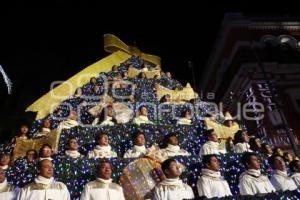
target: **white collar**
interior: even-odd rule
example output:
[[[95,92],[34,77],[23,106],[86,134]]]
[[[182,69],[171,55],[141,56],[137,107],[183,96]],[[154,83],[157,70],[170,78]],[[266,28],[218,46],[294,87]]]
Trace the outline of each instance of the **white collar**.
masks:
[[[5,166],[0,166],[3,170],[9,169],[7,168],[10,166],[6,165],[3,165]]]
[[[182,185],[183,183],[181,182],[183,181],[178,178],[170,179],[168,178],[159,183],[162,185]]]
[[[274,174],[285,177],[286,178],[288,178],[287,171],[275,170],[274,169]]]
[[[45,132],[50,133],[52,131],[48,128],[42,128],[42,132]]]
[[[259,177],[261,175],[261,171],[259,170],[252,169],[248,169],[247,171],[246,169],[246,173],[250,175],[255,177]]]
[[[45,177],[38,175],[37,179],[36,177],[34,181],[36,182],[34,183],[39,183],[44,185],[48,185],[52,183],[54,180],[54,178],[53,177],[49,178],[45,178]]]
[[[73,158],[78,158],[81,154],[76,150],[67,150],[66,149],[65,154]]]
[[[179,145],[174,145],[168,144],[167,148],[166,149],[173,152],[178,152],[180,149]]]
[[[110,145],[104,146],[96,145],[95,148],[97,150],[109,152],[107,151],[111,151],[111,146]]]
[[[218,171],[214,171],[206,168],[202,168],[202,175],[207,176],[213,178],[218,178],[218,180],[221,176],[221,173]]]
[[[139,115],[138,118],[139,119],[145,121],[149,121],[148,117],[143,115]]]
[[[8,185],[7,180],[6,178],[1,184],[0,182],[0,189],[4,188]]]
[[[138,152],[142,152],[146,151],[146,149],[145,145],[140,146],[136,145],[133,146],[133,151]]]
[[[41,157],[40,156],[39,161],[45,160],[49,160],[51,161],[54,160],[50,157]]]
[[[219,146],[219,143],[217,142],[211,141],[207,141],[206,144],[210,146],[212,146],[216,148],[220,147]]]
[[[107,180],[101,178],[97,178],[96,181],[106,184],[108,184],[112,183],[112,179],[111,178]]]

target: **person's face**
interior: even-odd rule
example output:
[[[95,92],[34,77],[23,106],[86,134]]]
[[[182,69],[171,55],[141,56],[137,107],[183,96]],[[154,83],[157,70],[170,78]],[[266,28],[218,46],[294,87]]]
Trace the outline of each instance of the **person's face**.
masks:
[[[50,178],[53,177],[53,165],[51,161],[49,160],[43,160],[41,164],[41,166],[39,170],[39,175],[46,178]]]
[[[293,160],[293,156],[289,153],[286,155],[286,159],[290,162]]]
[[[77,88],[76,91],[76,95],[82,95],[82,89],[81,88]]]
[[[214,132],[210,135],[209,136],[209,141],[218,142],[219,140],[218,139],[218,135]]]
[[[255,142],[258,148],[261,148],[262,146],[261,141],[258,137],[257,139],[256,137]]]
[[[277,154],[281,156],[283,156],[284,153],[283,152],[281,148],[277,148],[276,151]]]
[[[220,163],[218,159],[214,156],[212,158],[211,156],[210,162],[207,166],[208,169],[215,171],[219,171],[220,167]]]
[[[134,102],[134,100],[135,100],[133,95],[130,95],[129,97],[129,101]]]
[[[265,148],[266,154],[270,154],[269,155],[273,154],[273,152],[272,148],[268,145],[266,145]]]
[[[71,120],[75,120],[76,122],[77,118],[77,115],[75,111],[71,111],[69,117]]]
[[[169,142],[168,143],[172,145],[178,145],[178,140],[176,136],[172,136],[169,138]]]
[[[135,141],[135,145],[140,146],[146,145],[145,144],[145,138],[143,134],[139,134],[136,138]]]
[[[108,146],[109,142],[108,136],[106,135],[102,135],[99,139],[98,143],[99,143],[100,146]]]
[[[45,120],[43,123],[43,127],[46,128],[50,128],[51,124],[49,120]]]
[[[97,86],[93,87],[94,94],[95,93],[96,93],[100,91],[100,87],[98,86]]]
[[[146,75],[143,71],[141,75],[142,78],[146,78]]]
[[[91,83],[94,84],[96,83],[96,78],[94,77],[92,78],[91,79]]]
[[[10,156],[8,155],[3,155],[0,160],[0,165],[3,166],[8,165],[10,161]]]
[[[233,121],[229,120],[226,120],[224,123],[225,125],[229,127],[233,126]]]
[[[277,156],[275,158],[274,167],[276,170],[285,171],[286,170],[286,166],[284,161],[281,157]]]
[[[166,72],[166,76],[169,78],[173,78],[172,77],[170,72]]]
[[[112,169],[110,164],[108,163],[103,163],[99,169],[98,168],[97,175],[98,177],[106,180],[110,179],[112,174]]]
[[[250,158],[250,161],[248,165],[248,168],[251,169],[259,170],[260,168],[260,162],[258,158],[256,157],[258,156],[253,156],[253,154]]]
[[[185,114],[185,118],[186,118],[190,119],[191,117],[191,112],[190,111],[186,111]]]
[[[20,129],[20,131],[22,135],[26,135],[27,134],[29,129],[28,128],[27,126],[22,126]]]
[[[78,150],[79,145],[78,144],[76,139],[71,139],[69,142],[69,147],[68,145],[69,149],[69,150],[74,151],[74,150]]]
[[[178,178],[181,174],[182,173],[181,170],[180,166],[177,164],[179,163],[177,163],[173,161],[173,163],[172,161],[168,169],[166,171],[165,169],[165,174],[167,178]]]
[[[107,115],[110,117],[113,117],[113,108],[112,107],[108,107],[107,111]]]
[[[296,165],[295,169],[294,167],[295,172],[300,173],[300,161],[297,161]]]
[[[52,153],[52,149],[47,146],[46,146],[42,149],[42,153],[41,157],[45,158],[46,157],[51,157]]]
[[[3,183],[6,178],[6,175],[3,169],[1,167],[0,170],[0,183]]]
[[[147,114],[147,108],[146,107],[142,107],[140,113],[141,111],[141,115],[146,116],[147,116],[148,112]]]
[[[242,138],[243,142],[248,143],[249,142],[249,138],[247,133],[245,132],[242,133]]]
[[[33,151],[29,151],[26,156],[26,159],[28,163],[33,163],[36,158],[36,153]]]

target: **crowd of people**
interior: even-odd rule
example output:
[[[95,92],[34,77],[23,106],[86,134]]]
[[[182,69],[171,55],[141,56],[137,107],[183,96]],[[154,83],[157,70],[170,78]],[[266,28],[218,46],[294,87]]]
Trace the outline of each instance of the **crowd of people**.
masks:
[[[102,95],[105,89],[101,78],[93,77],[87,85],[77,89],[74,95],[64,102],[71,105],[71,109],[61,106],[53,113],[38,123],[39,127],[30,132],[30,127],[24,124],[20,126],[18,134],[11,141],[11,152],[1,152],[0,159],[0,200],[60,199],[65,200],[71,199],[69,189],[65,184],[54,179],[53,161],[58,154],[76,160],[84,158],[97,159],[95,175],[96,179],[86,184],[80,194],[80,199],[85,200],[101,199],[114,200],[120,200],[125,199],[124,190],[120,185],[112,181],[113,166],[110,161],[111,158],[121,157],[127,159],[151,158],[161,163],[161,168],[154,171],[159,180],[151,192],[151,199],[158,200],[173,200],[194,199],[199,197],[218,198],[232,196],[232,191],[227,181],[222,175],[220,169],[222,164],[219,159],[219,155],[233,152],[242,155],[240,162],[244,165],[245,171],[239,175],[239,192],[241,196],[263,195],[277,191],[293,191],[300,187],[300,162],[298,157],[266,143],[262,143],[258,137],[248,135],[247,131],[238,129],[233,138],[219,138],[217,130],[212,129],[204,130],[206,141],[201,147],[198,153],[203,167],[198,169],[201,171],[197,184],[197,191],[193,190],[191,186],[183,182],[180,177],[184,169],[184,163],[180,163],[173,157],[180,156],[191,156],[192,152],[182,149],[176,133],[169,133],[163,137],[162,148],[155,144],[149,147],[145,146],[147,138],[141,129],[134,133],[130,133],[133,145],[131,149],[127,149],[124,155],[119,155],[110,144],[109,133],[99,132],[95,140],[95,146],[84,155],[79,151],[80,146],[76,137],[69,137],[63,151],[56,151],[47,143],[43,144],[38,153],[35,149],[29,149],[24,157],[16,158],[13,152],[18,140],[37,139],[51,134],[54,129],[60,131],[73,128],[87,123],[93,126],[109,126],[113,127],[117,124],[131,123],[140,126],[144,124],[156,125],[156,122],[150,119],[147,106],[142,105],[137,108],[138,114],[134,117],[134,109],[128,105],[136,103],[137,99],[146,101],[148,96],[141,98],[142,93],[137,93],[119,101],[109,94]],[[112,71],[107,74],[109,83],[108,88],[121,89],[127,89],[140,88],[138,79],[143,79],[147,82],[146,71],[151,70],[159,70],[160,66],[152,67],[146,64],[136,57],[119,67],[113,66]],[[34,181],[20,188],[7,182],[6,171],[19,163],[23,163],[36,167],[37,171]],[[156,83],[171,89],[181,89],[182,85],[173,79],[170,72],[161,73],[161,76],[152,77],[151,87],[145,86],[148,90],[155,91]],[[197,119],[192,116],[191,110],[185,109],[173,121],[174,125],[192,126]],[[261,173],[261,160],[267,160],[272,169],[271,178]],[[129,78],[127,73],[128,67],[137,67],[141,70],[137,78]],[[170,95],[165,95],[160,99],[155,100],[160,103],[168,105],[173,103]],[[78,106],[82,107],[79,114],[74,108]],[[227,145],[221,145],[220,141],[225,139]],[[127,84],[126,80],[132,80],[133,85]],[[229,124],[234,120],[230,119],[225,121]],[[97,96],[100,98],[89,98]]]

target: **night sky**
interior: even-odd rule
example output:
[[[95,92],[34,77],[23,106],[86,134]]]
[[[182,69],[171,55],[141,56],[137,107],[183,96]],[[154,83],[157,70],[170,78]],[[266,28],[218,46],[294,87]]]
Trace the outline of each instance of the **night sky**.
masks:
[[[196,81],[196,87],[199,87],[199,79],[218,33],[225,12],[243,12],[247,14],[288,14],[296,12],[296,7],[291,6],[287,7],[272,3],[271,7],[266,3],[258,6],[254,1],[247,2],[243,1],[237,4],[223,5],[216,1],[215,5],[177,4],[170,7],[162,7],[159,2],[147,1],[132,4],[128,6],[109,7],[118,3],[114,1],[112,5],[92,4],[76,5],[71,8],[71,0],[63,3],[58,3],[47,8],[34,5],[25,6],[25,3],[17,3],[8,8],[1,7],[0,22],[0,63],[9,76],[13,83],[13,94],[9,96],[1,76],[0,81],[0,134],[10,134],[18,123],[25,118],[29,119],[33,116],[24,113],[25,108],[48,91],[52,81],[59,80],[65,80],[89,65],[109,55],[103,49],[103,33],[113,33],[129,45],[136,44],[143,52],[161,56],[163,71],[171,71],[174,77],[184,83],[189,82],[193,85],[191,71],[188,67],[188,61],[194,61]]]

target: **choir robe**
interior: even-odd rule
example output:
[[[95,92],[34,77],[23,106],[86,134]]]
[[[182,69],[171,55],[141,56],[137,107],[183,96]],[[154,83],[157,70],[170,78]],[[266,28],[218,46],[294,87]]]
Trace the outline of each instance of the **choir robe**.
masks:
[[[88,158],[110,158],[117,157],[117,153],[111,150],[111,146],[109,144],[108,146],[104,146],[96,145],[96,147],[92,150],[88,152]]]
[[[8,184],[6,179],[1,183],[0,184],[0,200],[16,200],[19,189],[14,187],[13,185]]]
[[[295,172],[291,177],[294,181],[297,187],[299,188],[300,186],[300,173],[299,172]]]
[[[50,130],[52,129],[46,128],[42,128],[42,130],[36,133],[37,134],[33,136],[33,138],[37,138],[45,136],[52,131]]]
[[[248,169],[250,170],[246,170],[244,173],[243,172],[239,178],[239,184],[240,194],[243,195],[250,195],[265,194],[275,192],[275,189],[269,180],[268,177],[261,174],[260,170]]]
[[[277,191],[287,191],[287,190],[291,191],[297,189],[297,187],[295,183],[292,178],[287,175],[287,171],[274,170],[274,174],[273,175],[270,179],[270,180],[272,184],[276,190]]]
[[[86,184],[81,195],[81,200],[107,200],[125,200],[122,188],[118,184],[114,183],[112,183],[112,179],[106,180],[99,178],[98,178],[94,181],[92,181]]]
[[[136,117],[133,119],[133,123],[138,125],[145,124],[153,124],[153,122],[149,120],[147,116],[139,115],[141,116]]]
[[[99,118],[95,118],[95,119],[92,123],[93,126],[98,126],[96,125],[103,126],[113,126],[116,124],[112,121],[113,119],[114,118],[107,116],[105,120],[100,123],[99,125]]]
[[[204,196],[208,198],[212,198],[217,197],[219,198],[227,196],[232,196],[229,186],[226,180],[222,177],[221,176],[220,172],[218,172],[207,169],[203,168],[205,169],[202,169],[202,175],[198,180],[197,185],[198,193],[200,197]]]
[[[33,182],[23,187],[20,191],[18,195],[17,200],[46,200],[70,200],[70,195],[66,186],[64,183],[55,181],[53,178],[48,179],[40,176],[38,176]]]
[[[176,179],[166,179],[159,183],[155,186],[153,196],[153,200],[177,200],[190,199],[194,199],[194,194],[192,188],[188,185],[184,183],[178,178]]]
[[[70,157],[74,159],[81,158],[83,158],[83,154],[82,156],[77,150],[66,150],[65,153],[65,155]]]
[[[251,148],[250,150],[250,145],[247,143],[237,143],[234,147],[234,151],[237,153],[252,152]]]
[[[79,125],[77,121],[71,119],[67,119],[67,120],[61,122],[58,127],[58,130],[67,129],[69,129],[75,127]]]
[[[191,125],[191,121],[192,123],[191,119],[183,118],[179,118],[177,122],[177,124],[182,125]]]
[[[221,154],[225,154],[226,152],[226,150],[224,149],[220,149],[220,146],[218,142],[209,141],[207,142],[201,147],[200,152],[200,156],[212,154],[217,154],[215,155]]]
[[[124,158],[140,158],[144,156],[147,152],[148,151],[146,147],[143,145],[144,146],[140,146],[134,145],[132,149],[128,150],[124,155]]]
[[[161,149],[160,152],[161,156],[164,160],[170,158],[170,157],[179,156],[189,156],[190,154],[190,153],[183,149],[179,149],[181,148],[177,145],[174,145],[168,144],[167,148]]]

